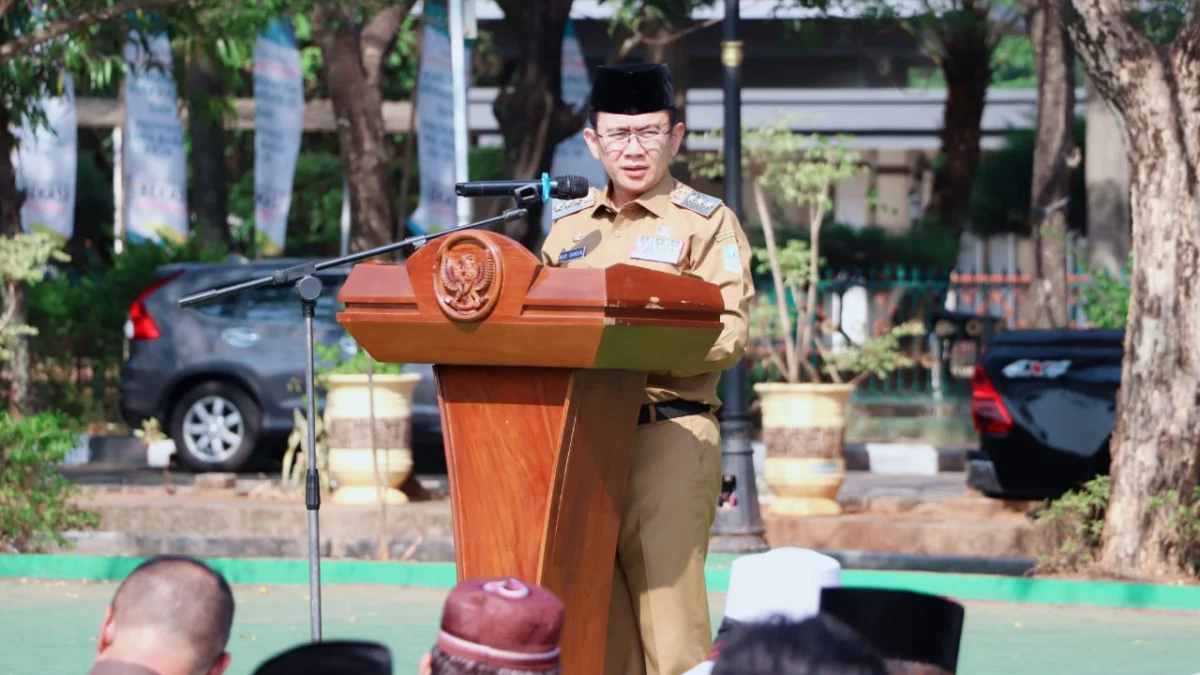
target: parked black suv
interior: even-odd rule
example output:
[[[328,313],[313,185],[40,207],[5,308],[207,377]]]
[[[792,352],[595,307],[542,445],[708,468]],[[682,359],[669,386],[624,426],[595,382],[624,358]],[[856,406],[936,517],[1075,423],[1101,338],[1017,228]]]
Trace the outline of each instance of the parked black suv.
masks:
[[[302,393],[288,383],[304,378],[304,326],[300,301],[291,287],[272,287],[243,292],[203,305],[181,310],[178,299],[201,290],[257,278],[302,261],[279,259],[251,262],[235,258],[223,263],[184,263],[159,267],[156,280],[132,303],[125,329],[130,351],[122,370],[120,410],[125,422],[136,429],[146,418],[156,418],[176,443],[178,461],[194,471],[240,471],[263,448],[265,439],[284,437],[293,428],[293,409],[303,408]],[[441,453],[441,432],[435,386],[430,365],[408,364],[405,369],[423,376],[414,394],[412,429],[414,450]],[[349,269],[345,268],[318,274],[326,286],[316,308],[315,337],[319,344],[340,344],[350,354],[358,346],[336,321],[337,295]]]

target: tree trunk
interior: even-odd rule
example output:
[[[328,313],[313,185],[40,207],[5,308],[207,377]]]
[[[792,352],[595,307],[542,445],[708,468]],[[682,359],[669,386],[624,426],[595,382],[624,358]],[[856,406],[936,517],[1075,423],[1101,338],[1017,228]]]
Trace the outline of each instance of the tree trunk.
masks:
[[[1177,507],[1156,508],[1152,501],[1176,492],[1183,504],[1191,504],[1198,477],[1200,431],[1200,196],[1197,192],[1197,166],[1200,161],[1200,113],[1194,105],[1200,98],[1200,64],[1194,47],[1200,33],[1200,19],[1193,12],[1184,19],[1171,50],[1156,46],[1127,17],[1127,6],[1120,0],[1061,0],[1072,40],[1100,93],[1118,108],[1128,129],[1134,262],[1117,421],[1112,440],[1112,495],[1105,517],[1099,568],[1114,576],[1156,579],[1189,573],[1196,543],[1172,523]]]
[[[561,73],[562,42],[571,2],[562,0],[500,0],[499,4],[505,13],[505,23],[521,47],[520,63],[494,101],[493,110],[505,142],[505,176],[510,179],[533,179],[550,170],[556,145],[579,131],[587,117],[586,107],[577,114],[562,100]],[[531,249],[537,247],[543,205],[535,203],[524,222],[512,223],[506,227],[506,234]]]
[[[21,233],[20,214],[24,199],[23,193],[17,189],[16,168],[12,161],[17,141],[11,130],[17,123],[12,117],[7,107],[0,100],[0,236],[14,236]]]
[[[947,98],[945,103],[940,157],[935,161],[933,185],[928,209],[940,225],[950,230],[956,239],[964,232],[967,207],[980,157],[981,123],[991,72],[992,47],[988,37],[988,18],[985,12],[970,14],[965,13],[954,22],[959,28],[943,38],[944,52],[941,65],[947,84]]]
[[[20,214],[25,195],[17,188],[16,173],[12,160],[16,142],[10,125],[20,124],[19,120],[13,120],[7,107],[0,103],[0,236],[13,237],[22,233]],[[6,365],[9,377],[8,408],[11,415],[18,417],[30,411],[30,347],[28,336],[19,336],[8,345],[11,356]],[[27,325],[26,290],[24,284],[17,284],[11,298],[6,298],[16,306],[9,325]]]
[[[1087,84],[1085,177],[1087,201],[1087,230],[1089,267],[1116,275],[1126,263],[1130,249],[1129,163],[1123,123],[1109,104],[1102,98],[1088,77]]]
[[[323,79],[328,88],[337,121],[340,153],[349,186],[352,229],[350,247],[353,252],[383,245],[391,241],[394,221],[389,174],[390,156],[382,115],[382,69],[394,45],[400,25],[415,1],[407,0],[403,5],[392,5],[376,13],[359,34],[350,8],[337,3],[315,4],[312,15],[313,36],[323,55]]]
[[[1197,225],[1200,220],[1200,196],[1196,195],[1195,154],[1187,151],[1178,135],[1162,132],[1179,121],[1163,111],[1140,107],[1130,110],[1132,183],[1133,243],[1135,256],[1125,348],[1116,428],[1113,435],[1112,498],[1105,520],[1101,567],[1116,575],[1149,578],[1185,573],[1187,565],[1170,509],[1151,509],[1150,498],[1175,490],[1189,501],[1198,479],[1197,449],[1200,445],[1200,320]],[[1187,112],[1193,118],[1187,126],[1195,130],[1200,114]],[[1192,84],[1190,102],[1200,95],[1200,88]],[[1160,92],[1167,94],[1166,82],[1160,82]]]
[[[194,206],[197,219],[196,229],[202,241],[228,248],[231,240],[228,224],[228,185],[225,158],[226,139],[223,121],[217,114],[217,108],[224,96],[224,83],[221,75],[201,48],[193,47],[188,64],[186,80],[189,109],[188,123],[189,127],[192,182],[191,202]]]
[[[1025,12],[1038,78],[1036,143],[1034,151],[1031,194],[1030,233],[1036,245],[1035,267],[1031,275],[1031,293],[1023,308],[1028,327],[1039,329],[1065,328],[1068,324],[1067,220],[1072,168],[1074,106],[1074,53],[1061,22],[1061,15],[1053,0],[1026,0]]]

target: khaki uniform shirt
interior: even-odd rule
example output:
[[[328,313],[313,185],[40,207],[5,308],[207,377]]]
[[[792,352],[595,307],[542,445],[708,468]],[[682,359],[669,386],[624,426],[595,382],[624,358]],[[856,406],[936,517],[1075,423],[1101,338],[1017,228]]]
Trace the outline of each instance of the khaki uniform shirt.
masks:
[[[724,299],[723,330],[701,366],[689,372],[651,373],[648,377],[646,402],[653,403],[682,399],[718,407],[722,404],[715,390],[721,373],[743,358],[748,335],[748,316],[754,289],[751,273],[751,249],[737,217],[719,199],[697,192],[669,176],[636,200],[616,210],[607,191],[592,188],[586,198],[553,202],[553,225],[542,246],[541,257],[544,265],[571,268],[603,268],[622,263],[675,274],[698,277],[718,286]]]

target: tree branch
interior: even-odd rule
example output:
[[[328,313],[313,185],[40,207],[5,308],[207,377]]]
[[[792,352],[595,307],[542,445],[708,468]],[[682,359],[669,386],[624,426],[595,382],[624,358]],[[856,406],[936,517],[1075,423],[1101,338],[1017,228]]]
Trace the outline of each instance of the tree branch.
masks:
[[[0,315],[0,335],[6,329],[16,311],[16,303],[13,299],[17,291],[18,282],[11,280],[5,280],[5,291],[4,295],[5,305],[3,315]]]
[[[417,0],[404,0],[403,3],[388,6],[378,11],[363,28],[360,39],[362,64],[369,86],[380,87],[382,70],[385,62],[394,48],[399,36],[399,30]]]
[[[17,0],[0,0],[0,19],[16,4]]]
[[[638,31],[631,30],[629,36],[620,41],[615,43],[607,59],[607,65],[613,65],[620,63],[632,51],[644,42],[645,36]]]
[[[652,38],[644,38],[643,43],[648,45],[663,46],[668,45],[681,39],[691,34],[720,23],[724,20],[724,16],[717,18],[712,18],[679,31],[668,32],[665,36]]]
[[[132,11],[158,8],[182,3],[184,0],[125,0],[109,6],[100,8],[57,21],[51,22],[24,36],[0,45],[0,65],[4,64],[15,57],[29,51],[37,46],[73,32],[112,20]]]

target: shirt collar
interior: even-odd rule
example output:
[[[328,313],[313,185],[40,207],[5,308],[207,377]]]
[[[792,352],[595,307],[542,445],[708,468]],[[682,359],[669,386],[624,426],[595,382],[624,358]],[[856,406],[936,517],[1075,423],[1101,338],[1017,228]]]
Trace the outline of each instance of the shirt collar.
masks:
[[[677,181],[668,173],[664,178],[632,202],[640,206],[655,216],[661,218],[666,216],[671,201],[671,197],[678,186]],[[612,186],[610,181],[606,187],[593,210],[602,207],[614,212],[618,212],[611,202],[611,194]]]

